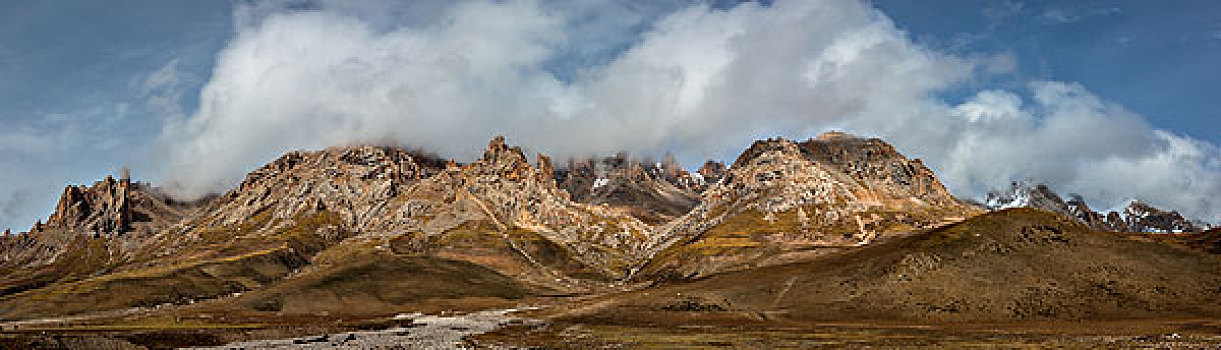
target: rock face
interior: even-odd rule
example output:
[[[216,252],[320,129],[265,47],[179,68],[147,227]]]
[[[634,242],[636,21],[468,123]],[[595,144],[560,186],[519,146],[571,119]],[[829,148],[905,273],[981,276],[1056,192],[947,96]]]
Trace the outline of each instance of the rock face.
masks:
[[[147,184],[132,182],[127,176],[117,180],[108,175],[104,180],[96,182],[91,186],[66,186],[53,213],[44,225],[36,225],[43,230],[58,230],[113,235],[119,235],[142,228],[153,230],[158,229],[181,218],[182,214],[175,209],[173,201],[156,189]]]
[[[651,225],[660,225],[686,213],[698,203],[698,191],[702,190],[703,183],[680,167],[672,157],[663,162],[637,161],[624,154],[614,156],[596,160],[570,161],[568,167],[563,173],[561,185],[570,195],[573,201],[594,205],[605,205],[626,210],[637,218]]]
[[[1069,200],[1065,201],[1046,185],[1027,181],[1012,183],[1009,189],[1002,191],[992,191],[986,196],[985,205],[992,210],[1000,210],[1019,207],[1039,209],[1072,217],[1095,230],[1117,232],[1198,232],[1206,229],[1202,225],[1194,223],[1173,211],[1165,211],[1137,200],[1130,201],[1120,212],[1113,211],[1103,214],[1092,210],[1079,195],[1070,195]]]
[[[705,185],[705,189],[714,185],[722,179],[728,172],[726,165],[723,163],[711,160],[708,160],[698,169],[697,173],[702,181]]]
[[[978,213],[978,209],[965,204],[952,197],[920,160],[909,160],[881,140],[860,138],[840,133],[830,133],[801,143],[780,139],[757,141],[737,159],[724,179],[703,193],[700,205],[684,216],[667,225],[660,234],[664,243],[656,248],[654,258],[639,272],[642,278],[665,277],[697,277],[719,272],[788,262],[824,252],[828,248],[864,245],[885,234],[907,232]]]
[[[360,146],[356,147],[335,147],[316,152],[293,151],[250,173],[238,187],[217,200],[207,210],[208,214],[195,221],[194,226],[232,226],[262,215],[275,219],[291,219],[294,215],[326,211],[337,213],[346,227],[358,230],[379,223],[378,217],[389,202],[415,184],[442,171],[442,161],[410,153],[401,149],[390,147]]]
[[[839,132],[828,132],[815,139],[800,143],[801,148],[807,158],[819,163],[827,165],[849,176],[866,188],[881,195],[877,200],[883,200],[888,197],[899,198],[916,198],[935,202],[932,204],[958,204],[957,200],[952,197],[931,171],[918,159],[908,159],[882,140],[874,138],[861,138]]]
[[[67,186],[59,201],[55,211],[47,222],[47,226],[55,228],[79,228],[91,231],[117,234],[129,230],[132,222],[132,206],[129,200],[132,185],[129,179],[123,179],[118,181],[108,176],[105,180],[95,183],[92,187],[76,186]]]
[[[448,233],[482,227],[478,229],[505,239],[510,249],[516,251],[532,264],[546,260],[556,260],[556,266],[547,267],[549,279],[573,275],[594,276],[609,279],[620,278],[626,275],[629,266],[638,262],[642,251],[649,242],[648,227],[623,211],[576,203],[570,200],[568,193],[558,188],[551,172],[531,166],[519,148],[505,146],[502,137],[492,141],[480,160],[460,168],[450,168],[412,188],[403,198],[403,204],[391,215],[403,221],[414,220],[410,227],[443,242]],[[518,241],[531,241],[542,245],[534,248],[550,252],[532,254]],[[548,164],[545,157],[539,163]]]

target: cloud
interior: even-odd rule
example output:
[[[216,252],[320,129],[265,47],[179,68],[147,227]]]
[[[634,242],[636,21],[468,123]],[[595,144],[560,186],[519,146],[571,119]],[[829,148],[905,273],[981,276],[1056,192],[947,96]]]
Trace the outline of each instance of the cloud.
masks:
[[[1104,17],[1114,15],[1122,14],[1122,9],[1115,7],[1107,7],[1088,10],[1073,10],[1057,8],[1050,8],[1045,10],[1038,18],[1049,22],[1062,24],[1073,23],[1092,17]]]
[[[1024,100],[1016,93],[994,90],[981,91],[969,100],[953,108],[951,115],[960,119],[948,125],[959,124],[961,132],[946,154],[936,156],[949,160],[941,165],[940,174],[947,182],[963,192],[978,193],[1011,180],[1032,179],[1048,183],[1059,190],[1083,195],[1096,207],[1110,209],[1133,197],[1184,211],[1195,218],[1221,219],[1217,211],[1221,205],[1215,194],[1221,193],[1221,150],[1204,142],[1154,129],[1141,117],[1115,104],[1103,100],[1078,84],[1058,82],[1034,82],[1027,87],[1032,99]]]
[[[219,56],[211,79],[202,90],[198,112],[166,122],[161,139],[166,174],[186,197],[228,189],[247,172],[287,150],[360,142],[392,142],[428,148],[459,159],[470,159],[493,134],[506,134],[514,142],[561,157],[627,150],[648,155],[671,151],[689,162],[707,157],[729,158],[755,138],[779,135],[800,139],[833,127],[883,137],[908,154],[925,158],[956,193],[970,197],[1017,179],[1036,178],[1099,203],[1130,195],[1213,219],[1221,209],[1216,147],[1153,129],[1142,118],[1070,82],[1034,82],[1022,91],[984,90],[962,103],[950,103],[936,96],[1015,69],[1012,54],[959,56],[916,45],[883,14],[862,1],[826,1],[777,1],[773,4],[743,3],[723,10],[700,4],[661,8],[541,1],[467,2],[403,9],[395,5],[363,2],[348,7],[324,3],[297,4],[298,9],[251,7],[240,9],[237,34]],[[1104,179],[1140,178],[1150,179],[1142,186],[1128,186]],[[1208,196],[1175,198],[1187,190]],[[1154,164],[1167,170],[1149,172]]]
[[[182,99],[190,85],[195,79],[191,74],[183,72],[178,68],[180,59],[174,58],[161,68],[147,75],[138,85],[137,89],[145,99],[144,103],[149,111],[157,115],[166,116],[183,115],[182,107]]]

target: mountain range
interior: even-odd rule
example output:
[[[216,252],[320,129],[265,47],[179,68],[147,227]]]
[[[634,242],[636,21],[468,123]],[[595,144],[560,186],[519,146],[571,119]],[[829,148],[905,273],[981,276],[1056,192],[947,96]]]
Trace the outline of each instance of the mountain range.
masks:
[[[992,210],[1021,207],[1034,208],[1057,213],[1073,217],[1094,229],[1103,231],[1122,232],[1176,233],[1199,232],[1209,229],[1210,225],[1202,222],[1189,220],[1177,212],[1160,209],[1137,199],[1129,199],[1121,209],[1109,211],[1105,213],[1093,211],[1079,195],[1070,195],[1067,201],[1046,185],[1029,181],[1012,182],[1008,189],[991,191],[986,195],[985,206]]]
[[[908,158],[883,140],[831,132],[801,142],[779,138],[755,141],[730,166],[711,161],[690,173],[669,156],[661,161],[633,159],[625,154],[597,159],[571,160],[559,168],[544,154],[531,158],[499,136],[491,140],[480,158],[465,164],[424,153],[386,146],[348,146],[288,153],[253,171],[232,191],[189,202],[177,201],[160,188],[119,175],[85,186],[66,186],[53,214],[28,232],[0,237],[0,320],[12,321],[205,304],[195,309],[244,315],[265,321],[295,315],[346,317],[382,316],[440,305],[491,305],[501,302],[573,300],[608,295],[602,302],[580,307],[555,307],[557,318],[619,322],[666,310],[762,319],[811,320],[884,319],[971,321],[1221,316],[1221,271],[1216,231],[1159,237],[1139,232],[1201,232],[1209,227],[1135,200],[1119,212],[1095,213],[1076,195],[1065,201],[1047,186],[1023,182],[990,194],[982,205],[954,197],[921,160]]]

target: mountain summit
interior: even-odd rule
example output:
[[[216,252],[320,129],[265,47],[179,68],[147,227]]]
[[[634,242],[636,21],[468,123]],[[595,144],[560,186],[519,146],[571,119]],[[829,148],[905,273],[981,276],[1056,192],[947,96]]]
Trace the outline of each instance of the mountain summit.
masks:
[[[920,160],[908,159],[883,141],[833,132],[801,143],[780,138],[757,141],[739,156],[723,179],[703,193],[700,205],[663,229],[659,234],[667,243],[657,247],[656,255],[642,271],[645,276],[697,277],[724,271],[775,264],[802,259],[829,251],[822,249],[863,245],[890,234],[905,233],[976,214],[980,210],[955,199]]]

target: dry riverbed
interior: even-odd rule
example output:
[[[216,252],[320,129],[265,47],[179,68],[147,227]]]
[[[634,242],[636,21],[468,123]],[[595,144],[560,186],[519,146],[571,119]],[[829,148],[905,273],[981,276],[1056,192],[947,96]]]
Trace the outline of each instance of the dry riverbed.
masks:
[[[412,321],[409,325],[382,330],[348,332],[290,339],[261,340],[233,343],[217,347],[197,348],[204,349],[332,349],[338,348],[361,349],[391,349],[395,348],[414,349],[448,349],[465,347],[467,337],[492,331],[508,325],[531,326],[542,321],[515,317],[510,314],[523,310],[515,309],[505,309],[475,312],[467,314],[448,316],[426,315],[418,314],[397,316],[396,319]]]

